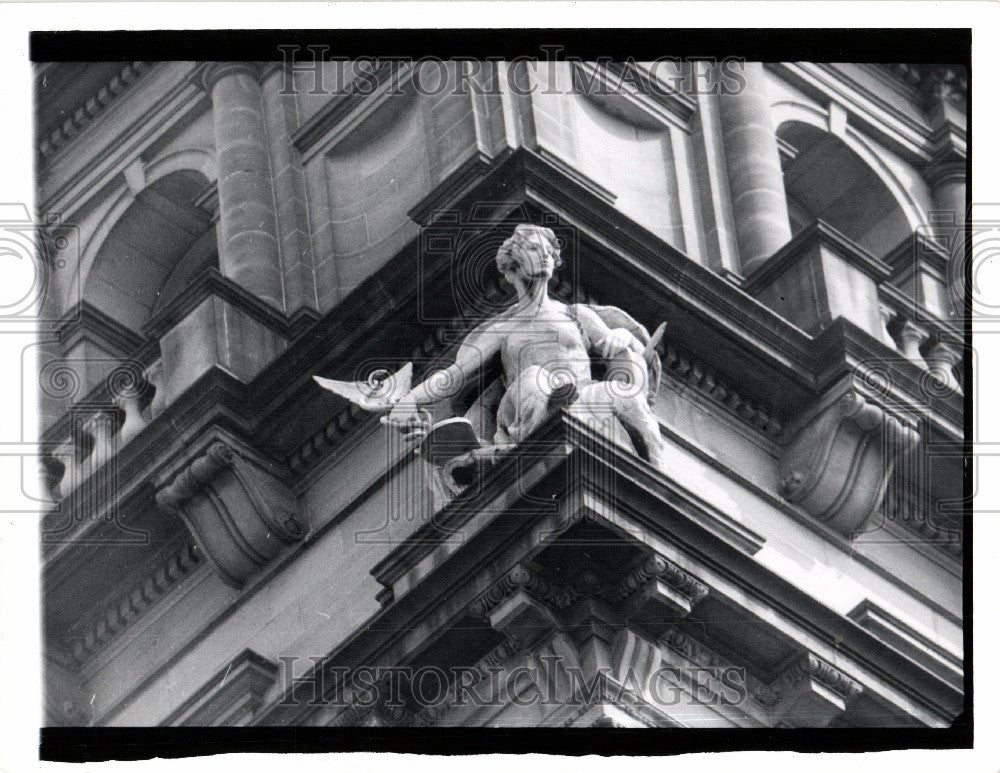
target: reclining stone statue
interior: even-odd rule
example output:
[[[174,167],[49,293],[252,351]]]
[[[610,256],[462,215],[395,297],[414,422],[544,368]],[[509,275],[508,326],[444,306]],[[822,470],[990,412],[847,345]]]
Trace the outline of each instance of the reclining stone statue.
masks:
[[[638,454],[664,472],[664,444],[650,405],[659,383],[661,364],[655,349],[664,328],[662,324],[652,338],[643,326],[619,308],[586,304],[564,304],[548,295],[548,284],[560,262],[560,247],[552,229],[520,224],[496,253],[498,271],[517,291],[516,303],[473,329],[460,344],[453,363],[409,390],[410,365],[404,367],[389,384],[368,386],[316,378],[320,384],[371,410],[389,411],[382,421],[400,431],[408,442],[419,442],[437,431],[424,407],[459,395],[498,355],[503,370],[500,383],[484,390],[465,416],[495,430],[491,439],[481,439],[448,465],[452,469],[481,460],[492,460],[523,441],[554,412],[563,408],[590,424],[599,423],[621,437],[622,429]],[[604,366],[601,380],[594,379],[594,365]],[[471,423],[465,422],[466,434],[475,438]]]

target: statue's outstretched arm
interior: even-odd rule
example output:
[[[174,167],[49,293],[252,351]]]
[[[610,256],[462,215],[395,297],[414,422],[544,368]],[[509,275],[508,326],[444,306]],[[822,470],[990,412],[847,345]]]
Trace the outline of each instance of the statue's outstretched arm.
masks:
[[[455,362],[447,367],[432,374],[398,401],[386,419],[386,423],[405,429],[412,425],[419,407],[432,404],[444,399],[453,397],[460,392],[474,374],[491,358],[499,352],[502,338],[491,322],[487,322],[471,331],[460,345],[456,353]]]

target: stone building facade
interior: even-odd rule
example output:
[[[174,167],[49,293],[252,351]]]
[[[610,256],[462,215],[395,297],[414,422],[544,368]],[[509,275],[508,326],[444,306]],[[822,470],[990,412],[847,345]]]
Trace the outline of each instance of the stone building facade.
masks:
[[[963,265],[954,259],[966,207],[964,71],[960,68],[894,65],[524,62],[395,63],[367,69],[328,65],[182,61],[37,65],[38,203],[51,217],[45,255],[53,269],[39,351],[45,482],[51,502],[42,522],[48,725],[503,725],[727,727],[947,727],[963,709]],[[352,380],[411,360],[419,374],[441,367],[479,314],[507,302],[491,258],[518,222],[551,226],[564,246],[552,294],[621,307],[650,329],[667,321],[656,410],[671,461],[669,476],[561,412],[457,497],[435,490],[429,467],[372,415],[319,389],[313,374]]]

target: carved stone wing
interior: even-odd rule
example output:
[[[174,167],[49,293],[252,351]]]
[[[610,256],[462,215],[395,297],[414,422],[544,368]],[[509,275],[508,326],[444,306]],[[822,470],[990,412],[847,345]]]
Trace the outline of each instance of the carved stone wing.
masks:
[[[403,397],[410,391],[412,378],[412,363],[408,363],[394,374],[383,371],[376,372],[366,381],[341,381],[314,376],[314,380],[322,387],[348,400],[366,410],[376,412],[388,411]]]
[[[648,396],[650,400],[654,398],[658,389],[662,373],[662,364],[659,356],[655,349],[657,345],[665,327],[663,322],[651,337],[647,329],[630,315],[618,307],[592,304],[586,304],[610,329],[621,328],[626,329],[642,342],[645,348],[643,354],[649,369],[649,389]]]

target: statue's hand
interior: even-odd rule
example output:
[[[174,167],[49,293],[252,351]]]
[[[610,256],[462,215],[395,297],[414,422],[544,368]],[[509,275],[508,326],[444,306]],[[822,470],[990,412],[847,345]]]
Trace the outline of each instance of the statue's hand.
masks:
[[[428,411],[419,409],[414,401],[403,399],[395,404],[389,414],[381,419],[382,423],[395,429],[402,434],[405,442],[415,444],[421,442],[429,431],[432,423],[431,417]]]
[[[641,351],[642,345],[640,341],[629,331],[623,328],[615,328],[607,335],[597,343],[597,349],[605,359],[609,359],[624,351],[630,350],[637,351]]]

